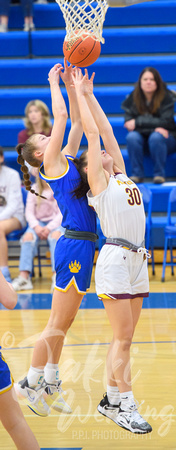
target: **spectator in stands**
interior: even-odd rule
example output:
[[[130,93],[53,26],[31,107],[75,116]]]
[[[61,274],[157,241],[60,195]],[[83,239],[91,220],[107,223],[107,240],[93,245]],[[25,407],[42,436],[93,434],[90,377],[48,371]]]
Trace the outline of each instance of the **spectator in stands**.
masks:
[[[46,0],[36,0],[35,3],[38,4],[46,4],[49,2]]]
[[[143,158],[145,153],[150,153],[154,166],[154,183],[159,184],[165,182],[165,169],[166,159],[168,154],[176,152],[176,125],[174,119],[174,93],[167,88],[158,71],[152,67],[147,67],[142,70],[135,88],[129,96],[125,99],[121,105],[125,112],[125,127],[128,131],[127,138],[127,147],[131,165],[132,171],[131,179],[136,183],[142,182],[144,177]]]
[[[8,266],[8,245],[6,237],[10,232],[21,229],[25,226],[25,222],[24,207],[21,189],[21,182],[20,177],[17,171],[8,167],[4,166],[4,159],[3,150],[0,146],[0,250],[0,269],[7,281],[10,282],[11,280],[10,274]]]
[[[23,290],[34,289],[31,281],[31,277],[33,265],[33,259],[36,253],[36,248],[39,240],[47,240],[50,248],[52,271],[53,273],[51,291],[53,291],[55,283],[55,273],[54,252],[56,243],[62,232],[61,221],[62,223],[62,215],[58,207],[56,200],[54,199],[53,192],[48,184],[37,176],[36,181],[32,188],[40,195],[42,195],[42,198],[34,195],[30,192],[28,194],[25,213],[27,222],[28,222],[29,226],[21,239],[21,243],[20,266],[19,264],[20,273],[18,277],[12,281],[12,285],[15,290]]]
[[[25,111],[25,120],[24,118],[26,128],[19,132],[18,137],[18,143],[24,143],[31,135],[36,133],[43,134],[46,136],[50,136],[51,134],[52,126],[50,118],[50,113],[48,108],[46,104],[40,100],[31,100],[26,106]]]
[[[21,0],[21,5],[23,9],[24,17],[24,31],[34,30],[35,28],[33,21],[33,7],[32,9],[33,4],[33,0]],[[0,0],[0,32],[7,32],[8,30],[8,24],[10,5],[10,0]]]

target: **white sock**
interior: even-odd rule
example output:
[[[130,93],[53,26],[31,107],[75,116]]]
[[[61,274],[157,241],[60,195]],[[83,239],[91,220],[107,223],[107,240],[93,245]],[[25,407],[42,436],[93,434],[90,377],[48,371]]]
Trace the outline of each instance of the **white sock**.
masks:
[[[135,404],[134,395],[133,397],[133,393],[132,391],[128,391],[126,392],[120,393],[120,398],[121,404],[120,406],[122,410],[126,410],[129,409],[130,406]]]
[[[44,370],[42,369],[40,369],[30,366],[30,368],[28,372],[27,377],[28,383],[30,387],[36,387],[36,386],[41,384],[44,378]]]
[[[59,369],[58,364],[47,363],[44,369],[44,375],[45,381],[49,384],[53,384],[57,385],[59,381]]]
[[[119,405],[120,401],[120,395],[119,390],[117,386],[111,386],[107,385],[107,394],[108,400],[111,405]]]

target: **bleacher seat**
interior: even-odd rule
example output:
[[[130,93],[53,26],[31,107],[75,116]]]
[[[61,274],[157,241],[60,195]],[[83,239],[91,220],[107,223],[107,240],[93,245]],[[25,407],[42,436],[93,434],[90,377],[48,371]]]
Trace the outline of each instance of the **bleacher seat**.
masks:
[[[168,201],[167,218],[167,222],[164,230],[165,234],[164,253],[163,263],[162,278],[163,283],[165,280],[165,270],[166,266],[171,266],[171,272],[173,276],[174,274],[174,266],[176,266],[176,256],[173,255],[173,249],[176,238],[176,218],[175,214],[176,210],[176,188],[173,188],[170,193]],[[169,246],[170,254],[170,260],[171,261],[167,262],[167,252]]]
[[[169,53],[174,53],[176,46],[176,27],[168,28],[164,27],[150,28],[140,28],[130,29],[108,28],[104,30],[103,35],[105,42],[101,47],[101,55],[130,54],[146,54],[151,53],[152,48],[152,54]],[[62,57],[63,53],[62,47],[66,32],[63,28],[62,30],[51,30],[48,34],[48,30],[34,31],[31,34],[30,51],[33,57],[52,56]],[[28,34],[21,31],[13,31],[13,40],[12,40],[11,35],[12,33],[4,33],[1,38],[0,57],[26,57],[29,53],[29,39]]]
[[[135,83],[142,69],[147,66],[154,66],[161,74],[166,83],[170,82],[175,83],[176,77],[176,60],[175,55],[162,55],[152,56],[147,55],[145,56],[133,56],[133,59],[129,56],[123,57],[114,56],[113,58],[102,56],[89,68],[90,75],[94,70],[96,73],[95,84],[106,84]],[[45,86],[49,83],[47,81],[49,69],[56,63],[63,63],[63,57],[54,58],[34,59],[4,59],[0,60],[0,86]]]
[[[105,22],[105,27],[119,27],[138,26],[145,25],[143,26],[154,25],[175,25],[176,9],[176,5],[175,0],[156,1],[152,3],[137,4],[127,8],[109,8],[106,15]],[[65,28],[65,23],[61,12],[57,4],[54,1],[53,3],[43,4],[34,4],[34,20],[37,29]],[[13,5],[10,10],[9,25],[9,29],[22,29],[24,21],[22,11],[20,6]],[[165,7],[167,2],[167,8]]]
[[[6,88],[0,89],[0,117],[9,116],[9,111],[11,116],[24,116],[24,111],[27,103],[32,99],[39,98],[46,103],[51,113],[51,96],[49,86],[47,87],[40,87],[40,89],[35,87],[23,87],[12,89],[8,89]],[[125,97],[130,94],[133,88],[132,86],[112,86],[95,86],[94,91],[96,97],[100,103],[102,107],[108,115],[123,115],[124,112],[121,107],[121,104]],[[68,101],[66,92],[65,88],[61,85],[61,90],[68,107]],[[168,88],[176,92],[176,84],[172,85],[168,84]],[[176,102],[175,104],[175,114],[176,112]]]

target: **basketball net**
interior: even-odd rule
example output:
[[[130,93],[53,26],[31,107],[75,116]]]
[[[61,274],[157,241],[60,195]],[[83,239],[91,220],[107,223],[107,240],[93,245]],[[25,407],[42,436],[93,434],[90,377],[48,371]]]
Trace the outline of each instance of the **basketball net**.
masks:
[[[66,24],[66,40],[70,40],[74,38],[78,38],[80,36],[85,32],[86,34],[85,39],[89,35],[93,35],[94,39],[103,43],[104,43],[104,39],[102,36],[103,25],[105,18],[106,12],[109,6],[106,0],[56,0],[63,14],[64,19]]]
[[[81,36],[86,39],[87,35],[93,35],[94,39],[103,43],[104,43],[104,38],[102,37],[103,25],[108,7],[121,7],[133,5],[139,3],[153,1],[155,0],[81,0],[56,0],[63,14],[64,19],[66,24],[66,40],[70,40]],[[86,34],[84,37],[83,33],[84,31]]]

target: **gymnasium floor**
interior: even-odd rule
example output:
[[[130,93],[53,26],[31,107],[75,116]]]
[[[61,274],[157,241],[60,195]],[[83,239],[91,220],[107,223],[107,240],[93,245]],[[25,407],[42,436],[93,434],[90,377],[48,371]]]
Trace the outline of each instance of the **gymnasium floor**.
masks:
[[[94,277],[93,273],[90,293],[84,298],[76,319],[67,335],[60,363],[60,374],[66,394],[64,398],[71,405],[73,412],[70,416],[52,411],[51,415],[46,418],[41,418],[33,414],[27,406],[21,405],[24,414],[42,449],[63,450],[98,450],[102,449],[145,450],[161,450],[176,449],[176,436],[175,432],[176,414],[176,392],[175,383],[176,359],[176,278],[170,274],[170,268],[166,268],[166,281],[161,284],[161,265],[156,265],[156,276],[151,275],[151,270],[149,266],[150,284],[150,298],[144,301],[141,317],[136,330],[132,346],[131,354],[133,387],[134,395],[139,403],[139,412],[152,424],[153,432],[148,435],[135,435],[119,427],[115,423],[99,414],[96,408],[106,389],[106,378],[105,363],[107,348],[111,338],[111,330],[105,312],[95,294]],[[35,341],[48,320],[51,301],[50,285],[51,267],[42,269],[42,278],[38,279],[37,268],[34,283],[34,289],[32,293],[27,291],[19,295],[17,308],[11,312],[1,307],[1,344],[3,348],[3,354],[9,365],[16,381],[23,378],[26,374],[30,364]],[[0,425],[0,450],[12,450],[16,448],[4,429]],[[17,275],[17,268],[11,268],[11,274],[13,278]]]

